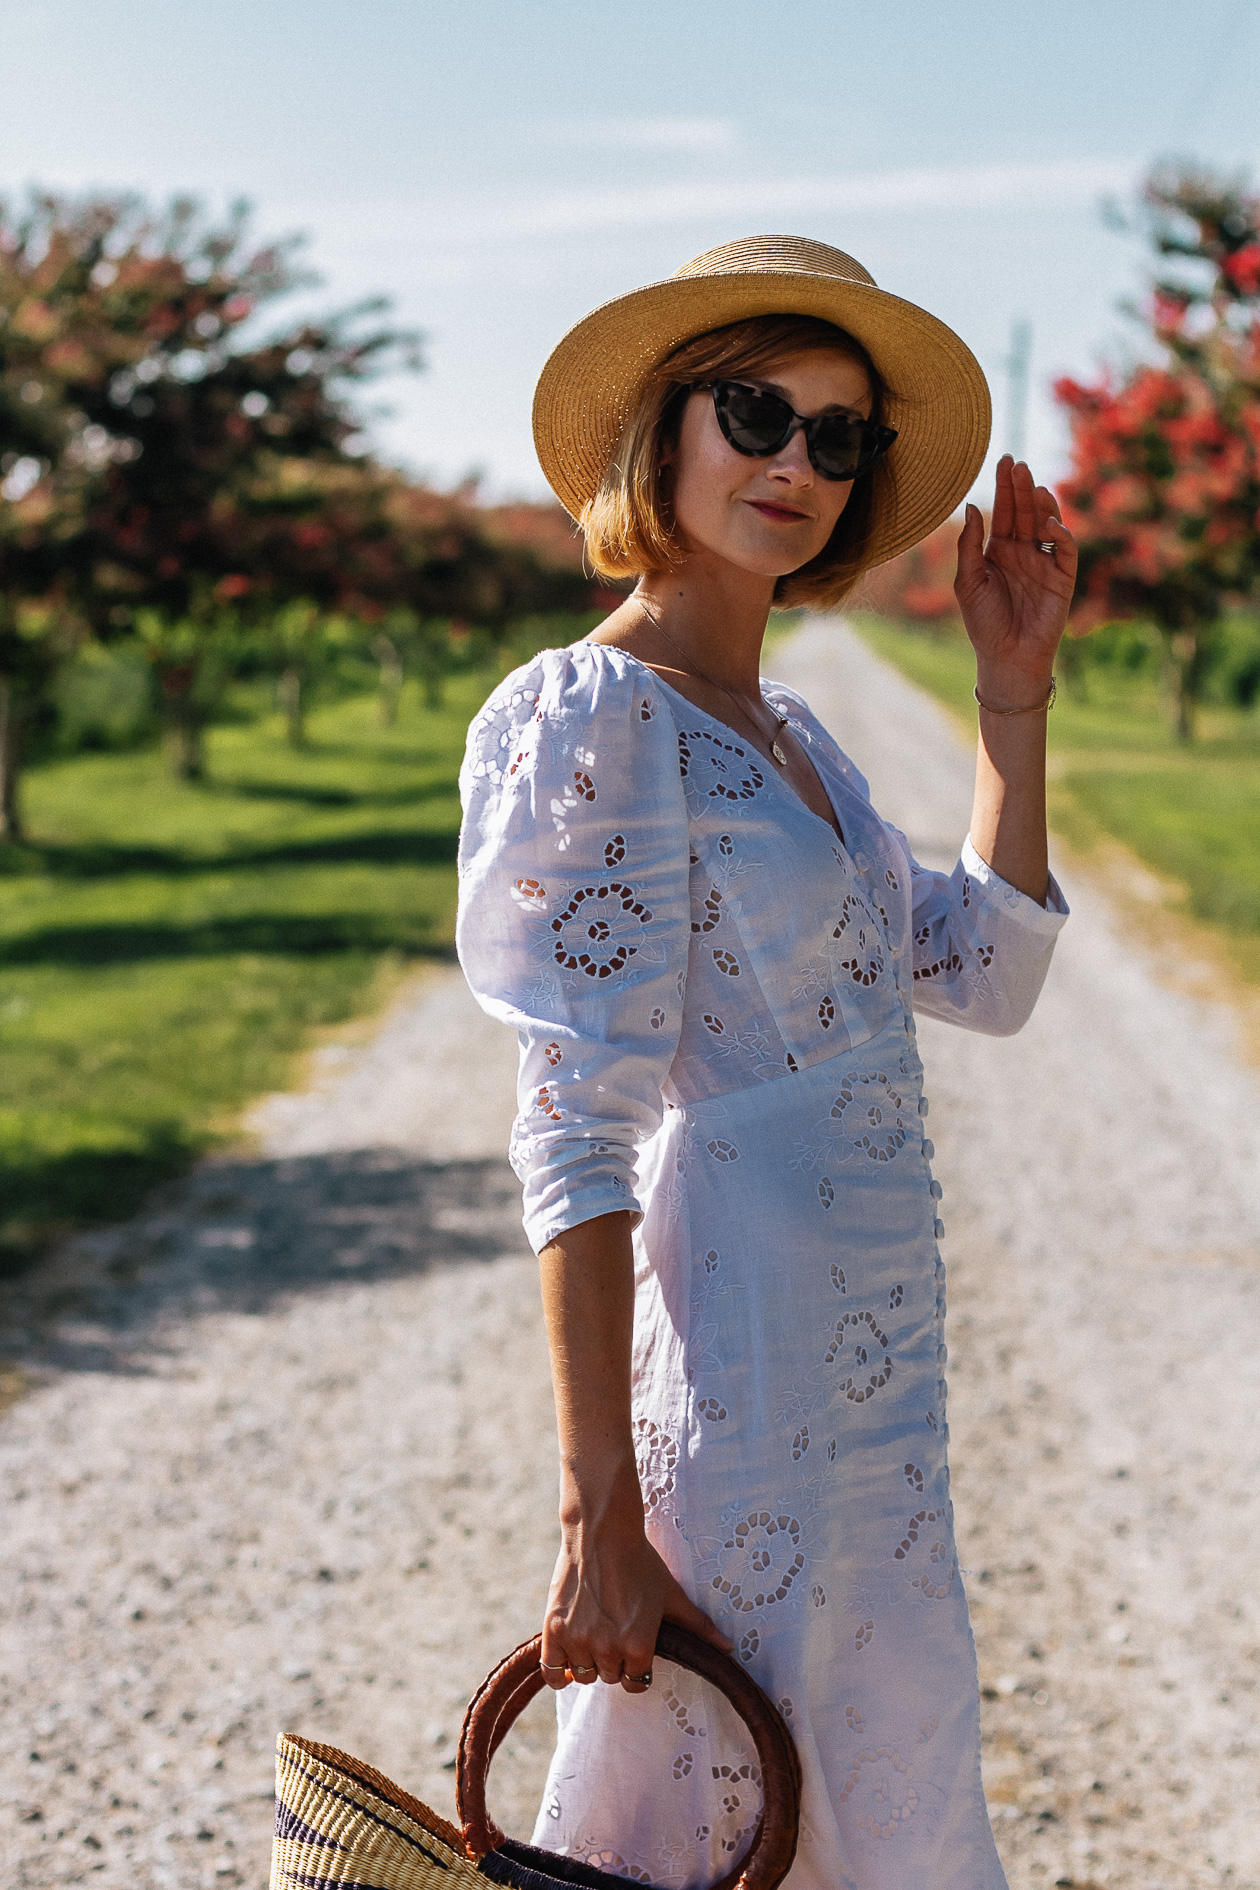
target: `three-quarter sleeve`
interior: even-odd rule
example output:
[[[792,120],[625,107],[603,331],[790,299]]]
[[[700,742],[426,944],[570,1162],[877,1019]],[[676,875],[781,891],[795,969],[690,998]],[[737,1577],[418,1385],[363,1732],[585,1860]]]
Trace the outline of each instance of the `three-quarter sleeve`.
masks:
[[[912,862],[913,999],[915,1011],[996,1037],[1016,1033],[1028,1019],[1043,985],[1058,934],[1068,915],[1068,906],[1052,876],[1044,907],[1002,879],[978,856],[968,837],[952,874],[930,871]]]
[[[678,1044],[690,933],[688,823],[674,725],[642,667],[601,646],[547,652],[500,684],[470,728],[460,787],[463,805],[457,947],[467,980],[485,1011],[516,1027],[520,1045],[518,1108],[509,1157],[523,1185],[525,1230],[535,1251],[572,1226],[614,1210],[641,1211],[635,1188],[636,1149],[663,1120],[662,1085]]]

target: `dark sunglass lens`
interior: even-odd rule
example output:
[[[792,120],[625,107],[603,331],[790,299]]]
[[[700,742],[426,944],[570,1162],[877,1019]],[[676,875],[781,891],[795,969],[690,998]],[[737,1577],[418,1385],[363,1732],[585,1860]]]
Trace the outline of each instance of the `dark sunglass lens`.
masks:
[[[793,413],[788,403],[773,395],[733,383],[721,383],[718,388],[717,411],[728,441],[742,453],[757,456],[768,456],[778,449],[792,421]]]
[[[871,450],[873,444],[867,422],[851,416],[826,417],[817,426],[812,443],[814,463],[827,477],[843,479],[854,477]]]

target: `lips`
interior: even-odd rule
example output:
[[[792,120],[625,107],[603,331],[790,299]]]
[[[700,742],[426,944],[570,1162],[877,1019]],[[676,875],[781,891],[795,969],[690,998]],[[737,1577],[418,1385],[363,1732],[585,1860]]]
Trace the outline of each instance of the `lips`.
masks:
[[[763,501],[750,501],[751,506],[763,516],[781,522],[797,522],[805,520],[809,515],[797,509]]]

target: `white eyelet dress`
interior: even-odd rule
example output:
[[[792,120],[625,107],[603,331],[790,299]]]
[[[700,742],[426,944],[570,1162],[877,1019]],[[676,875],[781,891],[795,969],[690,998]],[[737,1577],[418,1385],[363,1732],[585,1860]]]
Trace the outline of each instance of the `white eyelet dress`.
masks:
[[[637,1214],[633,1425],[649,1536],[685,1589],[734,1641],[738,1657],[786,1715],[804,1767],[803,1825],[790,1890],[996,1890],[1005,1883],[981,1794],[975,1653],[954,1548],[946,1452],[941,1229],[912,1010],[997,1035],[1018,1031],[1034,1006],[1066,908],[1054,885],[1044,909],[996,877],[967,844],[952,876],[922,870],[871,807],[863,780],[795,693],[767,682],[765,695],[806,746],[839,818],[844,844],[751,747],[623,652],[582,642],[541,656],[501,684],[471,727],[465,764],[458,953],[479,1002],[520,1033],[519,1109],[511,1149],[532,1246],[610,1210]],[[629,1878],[679,1889],[713,1883],[744,1848],[757,1814],[759,1778],[747,1736],[702,1683],[661,1664],[652,1692],[636,1698],[603,1683],[558,1694],[559,1740],[533,1842]]]

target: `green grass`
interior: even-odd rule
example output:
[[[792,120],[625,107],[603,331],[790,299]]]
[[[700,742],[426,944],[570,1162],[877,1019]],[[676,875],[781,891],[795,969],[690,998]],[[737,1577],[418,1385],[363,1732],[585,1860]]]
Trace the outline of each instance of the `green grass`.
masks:
[[[1260,713],[1218,708],[1203,710],[1196,742],[1181,745],[1172,734],[1170,706],[1155,680],[1093,668],[1062,689],[1049,721],[1052,770],[1051,819],[1070,843],[1087,850],[1103,833],[1121,841],[1156,871],[1186,886],[1190,912],[1226,935],[1242,974],[1260,982]],[[962,633],[924,634],[864,616],[855,625],[867,643],[974,727],[974,660]]]
[[[314,1027],[336,1024],[377,1001],[393,967],[451,950],[456,899],[457,775],[467,721],[496,677],[481,673],[452,678],[444,711],[426,711],[409,688],[394,729],[379,727],[373,698],[357,698],[313,713],[306,750],[289,750],[274,716],[210,731],[206,782],[176,784],[157,751],[84,755],[32,769],[23,787],[29,844],[0,850],[0,1269],[34,1251],[53,1230],[131,1212],[151,1185],[177,1173],[230,1128],[245,1101],[288,1080],[291,1058]]]

